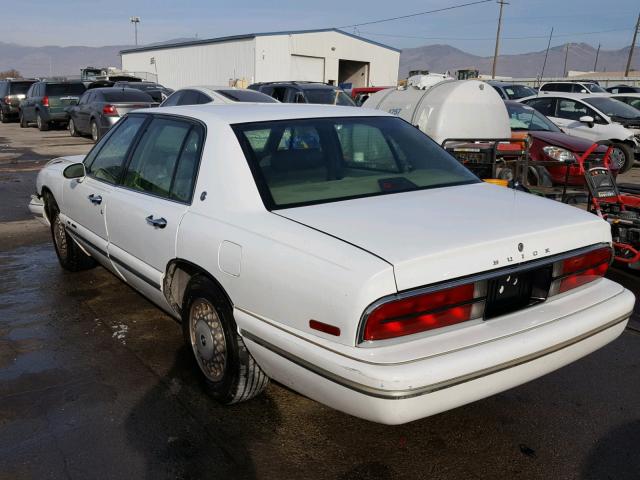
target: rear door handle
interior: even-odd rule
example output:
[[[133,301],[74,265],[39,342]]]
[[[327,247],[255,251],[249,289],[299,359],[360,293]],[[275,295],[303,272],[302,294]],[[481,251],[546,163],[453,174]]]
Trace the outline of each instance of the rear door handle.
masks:
[[[167,223],[166,219],[162,217],[160,218],[155,219],[152,215],[148,215],[150,216],[146,217],[146,222],[150,225],[156,228],[160,228],[162,229],[166,227]]]
[[[90,194],[88,197],[88,198],[93,204],[97,205],[101,204],[102,200],[102,198],[100,195]]]

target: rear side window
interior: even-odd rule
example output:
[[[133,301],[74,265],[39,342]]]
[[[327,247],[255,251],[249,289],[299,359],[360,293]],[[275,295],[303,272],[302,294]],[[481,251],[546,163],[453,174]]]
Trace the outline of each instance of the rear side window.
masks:
[[[547,116],[555,117],[555,107],[556,99],[552,98],[537,98],[524,102],[528,105],[534,108],[544,115]]]
[[[130,147],[136,135],[146,120],[146,117],[134,116],[123,119],[115,132],[107,138],[95,157],[87,167],[88,174],[97,179],[114,185],[118,180],[122,172],[123,165]]]
[[[123,186],[139,191],[184,202],[190,201],[196,171],[203,138],[202,127],[184,121],[162,118],[156,118],[150,124],[133,154],[123,182]]]
[[[153,100],[148,94],[142,91],[136,90],[123,90],[113,89],[113,91],[105,91],[101,92],[105,100],[109,102],[152,102]]]
[[[33,82],[8,82],[8,93],[12,95],[26,94]]]
[[[182,96],[179,101],[178,105],[192,105],[208,103],[212,100],[209,97],[195,90],[184,90]]]
[[[78,96],[84,93],[86,89],[83,83],[62,83],[60,84],[46,84],[46,95],[51,96],[74,95]]]
[[[162,104],[162,106],[175,106],[180,104],[181,96],[182,98],[183,93],[181,90],[170,95]]]

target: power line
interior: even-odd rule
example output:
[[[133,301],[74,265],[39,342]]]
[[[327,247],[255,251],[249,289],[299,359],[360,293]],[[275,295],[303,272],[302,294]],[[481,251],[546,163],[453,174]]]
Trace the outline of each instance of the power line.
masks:
[[[372,21],[361,23],[348,25],[337,27],[338,28],[351,28],[366,25],[376,24],[386,22],[409,18],[419,16],[451,10],[484,3],[492,2],[494,0],[479,0],[475,1],[451,6],[432,10],[394,17]]]
[[[365,31],[360,31],[361,34],[402,38],[428,40],[470,40],[474,41],[485,40],[495,40],[495,37],[482,37],[478,38],[462,37],[430,37],[406,35],[388,34]],[[584,35],[618,32],[624,32],[631,29],[623,29],[618,28],[609,30],[588,32],[579,32],[554,35],[554,38],[561,37],[572,37]],[[537,39],[544,39],[548,38],[548,35],[538,35],[534,36],[501,36],[502,39],[516,40]]]

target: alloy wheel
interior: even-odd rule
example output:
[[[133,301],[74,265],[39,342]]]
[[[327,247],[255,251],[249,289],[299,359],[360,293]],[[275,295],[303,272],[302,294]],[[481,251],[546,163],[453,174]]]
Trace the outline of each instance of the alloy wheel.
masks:
[[[226,369],[227,357],[226,340],[220,316],[213,305],[207,300],[203,298],[198,298],[192,303],[189,314],[189,332],[192,348],[198,364],[205,376],[212,382],[219,382],[223,377]]]
[[[98,141],[98,128],[96,123],[92,121],[91,126],[91,133],[93,141],[96,142]]]
[[[614,147],[611,152],[610,157],[613,166],[619,171],[623,169],[626,163],[626,156],[624,151],[620,148]]]

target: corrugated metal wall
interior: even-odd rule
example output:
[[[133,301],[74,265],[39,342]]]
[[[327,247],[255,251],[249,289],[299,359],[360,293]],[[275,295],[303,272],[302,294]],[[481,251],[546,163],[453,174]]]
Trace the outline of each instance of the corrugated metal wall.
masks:
[[[122,66],[124,70],[158,72],[158,82],[172,88],[179,88],[192,85],[228,85],[231,79],[245,79],[248,83],[270,81],[299,80],[318,76],[317,68],[318,62],[309,62],[309,68],[314,70],[305,73],[299,71],[303,62],[292,63],[292,55],[324,59],[324,78],[318,80],[327,82],[333,80],[337,85],[340,59],[357,61],[369,63],[368,79],[369,85],[376,86],[396,85],[399,65],[399,52],[395,51],[336,32],[330,31],[295,34],[269,35],[259,36],[254,39],[245,39],[201,45],[127,53],[122,55]],[[155,66],[150,61],[151,57],[155,59]]]
[[[202,45],[127,53],[122,55],[122,66],[124,70],[158,72],[158,82],[173,89],[197,85],[228,85],[231,79],[245,79],[249,84],[255,80],[255,39],[243,39],[238,40]],[[155,65],[151,63],[151,58],[155,59]]]

